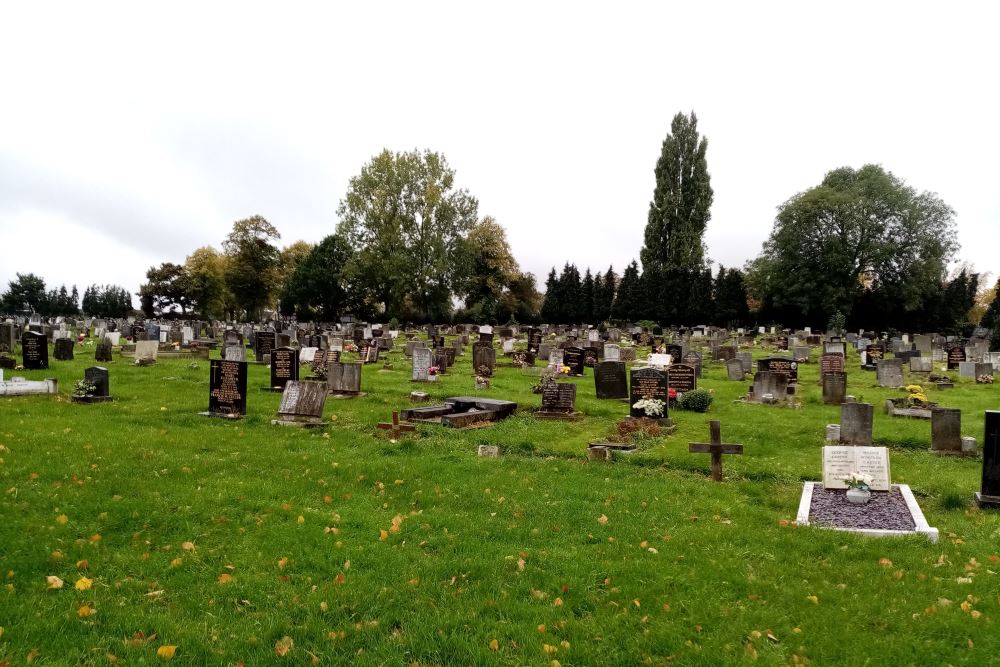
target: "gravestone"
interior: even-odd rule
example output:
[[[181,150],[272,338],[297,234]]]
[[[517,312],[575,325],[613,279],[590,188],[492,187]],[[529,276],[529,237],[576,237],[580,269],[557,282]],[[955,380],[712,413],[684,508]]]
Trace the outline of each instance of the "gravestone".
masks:
[[[636,349],[633,347],[625,347],[620,349],[619,355],[620,357],[620,361],[628,363],[634,362],[636,358]]]
[[[744,374],[753,372],[752,352],[737,352],[736,358],[742,362],[743,370]]]
[[[516,366],[534,366],[535,362],[535,355],[529,350],[525,350],[523,351],[517,351],[512,354],[512,363]]]
[[[964,347],[956,345],[947,349],[947,366],[948,370],[954,370],[958,369],[960,363],[966,361],[966,353]]]
[[[869,370],[875,370],[879,361],[883,359],[885,355],[885,348],[884,344],[878,343],[873,343],[866,347],[862,356],[862,366]]]
[[[932,369],[932,359],[929,357],[919,356],[921,357],[911,357],[910,362],[910,371],[914,373],[918,372],[923,373],[929,373]]]
[[[869,476],[873,481],[868,487],[873,491],[890,491],[891,481],[888,452],[887,448],[867,446],[824,446],[822,454],[823,462],[823,489],[847,489],[846,479],[854,472]]]
[[[673,389],[680,393],[697,390],[697,378],[694,366],[680,363],[671,365],[667,370],[668,384],[668,389]]]
[[[315,382],[300,382],[296,380],[290,380],[285,384],[276,418],[271,423],[277,425],[322,426],[323,422],[322,417],[327,395],[327,388],[323,383]]]
[[[984,376],[992,376],[994,373],[994,367],[992,362],[976,362],[974,369],[974,377],[977,381]]]
[[[742,360],[738,359],[731,359],[726,361],[727,375],[729,381],[743,381],[745,374],[744,364]]]
[[[549,355],[548,360],[548,364],[552,366],[559,367],[563,365],[564,351],[561,349],[551,349]]]
[[[826,353],[821,356],[820,361],[820,375],[821,377],[829,373],[841,373],[845,372],[844,356],[839,353]]]
[[[578,347],[568,347],[563,350],[563,365],[570,367],[569,375],[574,376],[583,376],[585,367],[585,358],[583,349]]]
[[[847,394],[847,374],[844,372],[831,371],[822,375],[822,383],[823,403],[827,405],[839,405],[843,404]]]
[[[158,341],[140,340],[135,343],[135,363],[141,365],[148,365],[157,362],[159,345]]]
[[[539,356],[545,356],[540,354],[540,349],[542,341],[542,334],[540,330],[536,329],[530,329],[528,333],[528,351]]]
[[[259,331],[255,333],[254,342],[254,349],[255,359],[257,363],[265,363],[270,355],[272,350],[276,347],[276,333],[272,331]]]
[[[279,347],[271,350],[270,379],[270,386],[272,389],[277,388],[284,388],[288,382],[294,381],[298,381],[299,375],[299,355],[298,351],[289,347]]]
[[[610,361],[615,362],[620,361],[620,347],[616,344],[604,344],[604,357],[605,361]]]
[[[721,443],[721,425],[719,421],[713,419],[710,423],[710,443],[689,443],[689,453],[711,453],[711,476],[714,481],[721,482],[723,478],[722,465],[722,454],[729,454],[741,455],[743,451],[743,444]]]
[[[668,407],[669,399],[668,392],[667,373],[661,370],[649,367],[633,369],[630,374],[629,401],[631,417],[641,418],[646,416],[644,410],[633,407],[637,402],[644,399],[655,399],[663,402],[664,406],[661,418],[668,418]]]
[[[543,387],[541,405],[541,409],[534,414],[537,416],[570,416],[575,413],[576,385],[571,383],[549,382]]]
[[[596,399],[624,399],[629,397],[625,363],[607,360],[596,365],[594,370]]]
[[[985,415],[981,488],[975,495],[976,503],[983,508],[1000,509],[1000,411],[986,411]]]
[[[868,446],[872,445],[872,436],[874,409],[871,404],[855,402],[842,403],[841,410],[841,425],[840,442],[846,445],[857,445]]]
[[[108,400],[111,398],[109,392],[109,373],[107,368],[94,366],[84,370],[84,380],[95,387],[92,396],[100,400]]]
[[[74,344],[72,340],[68,338],[62,338],[55,341],[54,346],[54,358],[59,361],[72,361],[74,358]]]
[[[100,362],[109,362],[113,361],[112,352],[112,344],[109,338],[106,336],[100,340],[95,347],[95,361]]]
[[[961,410],[956,408],[942,408],[938,407],[931,410],[931,451],[938,454],[963,455],[961,437]]]
[[[489,369],[489,375],[496,371],[496,352],[491,343],[480,340],[473,344],[473,373],[479,373],[484,366]]]
[[[761,359],[757,361],[757,372],[763,371],[785,375],[788,384],[793,384],[797,382],[798,372],[798,363],[793,359],[785,357],[771,357],[769,358]]]
[[[696,376],[700,378],[703,377],[702,368],[702,356],[700,352],[693,351],[686,353],[683,359],[683,363],[695,367]],[[746,372],[750,372],[748,368]]]
[[[665,346],[664,353],[670,355],[673,360],[681,360],[684,355],[684,351],[681,345],[672,343]]]
[[[664,353],[651,353],[648,358],[648,364],[653,367],[664,369],[671,363],[671,357]]]
[[[893,388],[898,388],[903,386],[903,381],[902,360],[898,359],[883,359],[878,364],[876,369],[878,385],[882,387]]]
[[[601,351],[596,347],[589,347],[583,348],[584,362],[585,367],[593,368],[600,360]]]
[[[245,362],[246,360],[246,348],[241,345],[227,345],[223,352],[223,359],[228,361]]]
[[[48,368],[48,342],[45,334],[28,331],[23,333],[21,338],[22,356],[22,364],[25,370],[39,370]]]
[[[758,370],[754,375],[750,399],[753,402],[761,402],[769,400],[765,397],[770,396],[772,402],[778,402],[787,400],[788,390],[788,378],[786,374],[774,372]]]
[[[210,363],[209,408],[207,415],[237,418],[246,414],[246,394],[248,374],[248,368],[246,362],[241,362],[212,359]]]
[[[412,363],[411,380],[415,382],[425,382],[429,380],[428,368],[432,366],[432,355],[431,350],[425,347],[415,347],[412,351]]]
[[[334,362],[327,365],[328,390],[330,394],[341,396],[355,396],[361,394],[361,381],[362,363],[346,363]]]
[[[794,357],[798,360],[801,360],[805,362],[809,362],[811,352],[811,348],[807,346],[795,346],[793,352]]]

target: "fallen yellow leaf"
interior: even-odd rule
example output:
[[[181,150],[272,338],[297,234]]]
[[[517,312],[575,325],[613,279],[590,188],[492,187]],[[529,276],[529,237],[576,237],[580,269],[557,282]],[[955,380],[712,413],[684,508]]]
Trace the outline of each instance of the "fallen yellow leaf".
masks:
[[[805,598],[814,604],[818,604],[819,602],[818,597],[814,595],[810,595]]]
[[[221,584],[225,584],[229,583],[234,579],[229,573],[224,573],[218,576],[218,582]]]
[[[170,566],[171,568],[175,568],[181,566],[183,563],[183,557],[179,557],[174,559],[170,562]]]
[[[183,550],[189,551],[193,551],[195,549],[195,545],[190,541],[184,541],[181,546]]]
[[[55,519],[58,524],[64,525],[68,523],[68,517],[64,514],[62,514],[58,516]]]
[[[57,576],[51,575],[46,577],[47,584],[47,588],[51,590],[55,590],[63,588],[64,582],[62,579]]]
[[[92,580],[86,577],[82,577],[76,581],[75,586],[76,589],[82,591],[89,590],[92,586]]]
[[[283,570],[286,566],[288,562],[288,558],[286,557],[281,557],[277,562],[278,567]]]
[[[274,649],[275,654],[280,657],[284,657],[290,652],[294,645],[294,642],[292,638],[286,635],[281,639],[276,642]]]
[[[300,525],[305,523],[305,519],[303,515],[299,515],[297,519],[297,523],[300,524]]]
[[[607,524],[609,520],[607,516],[603,514],[597,519],[597,520],[599,524],[603,525]]]
[[[173,645],[162,645],[157,649],[156,656],[164,660],[170,660],[173,658],[177,648],[177,646]]]
[[[388,531],[384,530],[380,530],[380,541],[384,541],[388,538],[389,534]]]
[[[84,604],[79,607],[77,611],[79,618],[86,618],[96,613],[96,609],[94,609],[88,605]]]
[[[499,645],[498,641],[497,639],[493,639],[489,642],[489,646],[490,650],[494,651],[498,651]]]

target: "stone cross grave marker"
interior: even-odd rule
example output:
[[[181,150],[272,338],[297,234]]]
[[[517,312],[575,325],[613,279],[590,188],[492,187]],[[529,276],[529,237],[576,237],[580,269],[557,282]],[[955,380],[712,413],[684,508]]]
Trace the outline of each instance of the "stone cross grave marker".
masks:
[[[722,463],[722,454],[743,455],[743,444],[737,444],[721,443],[721,423],[717,420],[711,420],[710,425],[710,443],[699,443],[695,442],[689,443],[689,453],[711,453],[711,476],[714,481],[721,482],[723,478]]]
[[[382,422],[377,424],[377,428],[381,430],[392,430],[391,442],[396,442],[402,434],[415,431],[415,425],[400,421],[399,415],[399,411],[392,411],[392,419],[390,423]]]

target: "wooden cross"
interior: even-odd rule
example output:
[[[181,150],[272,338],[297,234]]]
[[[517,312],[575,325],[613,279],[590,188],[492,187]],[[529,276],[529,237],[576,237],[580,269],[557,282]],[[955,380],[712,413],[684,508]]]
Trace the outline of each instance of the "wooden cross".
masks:
[[[383,430],[392,430],[392,440],[397,440],[402,432],[411,432],[415,431],[415,426],[409,423],[401,422],[400,423],[398,411],[392,411],[392,423],[378,423],[376,428]]]
[[[710,443],[689,443],[689,453],[711,453],[712,480],[722,482],[722,454],[730,454],[743,455],[743,444],[722,444],[721,439],[721,426],[719,421],[713,419],[710,423]]]

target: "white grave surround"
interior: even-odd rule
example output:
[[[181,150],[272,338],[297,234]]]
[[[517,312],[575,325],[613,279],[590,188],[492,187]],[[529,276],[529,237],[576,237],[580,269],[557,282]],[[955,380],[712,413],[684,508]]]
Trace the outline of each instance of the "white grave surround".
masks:
[[[924,535],[932,543],[938,543],[939,533],[937,527],[930,527],[909,486],[905,484],[891,485],[899,490],[909,510],[915,525],[914,530],[910,531],[896,530],[843,528],[828,526],[820,526],[824,529],[856,533],[872,537],[894,537],[918,534]],[[809,515],[813,491],[818,482],[805,482],[796,518],[797,526],[810,526]]]

